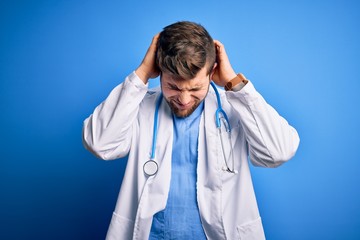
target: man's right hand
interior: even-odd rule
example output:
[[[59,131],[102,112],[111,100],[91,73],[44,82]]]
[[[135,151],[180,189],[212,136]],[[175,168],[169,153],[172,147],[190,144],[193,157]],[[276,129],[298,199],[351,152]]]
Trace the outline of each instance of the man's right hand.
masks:
[[[145,56],[140,65],[135,71],[139,78],[146,84],[150,78],[155,78],[160,75],[160,71],[156,63],[155,57],[156,55],[157,44],[160,33],[159,33],[154,36]]]

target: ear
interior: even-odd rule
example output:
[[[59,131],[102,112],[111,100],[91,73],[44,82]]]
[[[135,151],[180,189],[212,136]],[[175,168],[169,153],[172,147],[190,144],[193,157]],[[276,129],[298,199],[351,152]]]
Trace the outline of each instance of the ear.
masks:
[[[215,72],[215,70],[217,66],[217,62],[215,62],[210,74],[210,79],[212,79]]]

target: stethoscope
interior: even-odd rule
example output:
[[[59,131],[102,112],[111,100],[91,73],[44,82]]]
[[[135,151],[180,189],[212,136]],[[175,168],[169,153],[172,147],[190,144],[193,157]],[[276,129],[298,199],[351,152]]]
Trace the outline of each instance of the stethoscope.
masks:
[[[228,159],[225,152],[224,145],[222,130],[222,122],[226,132],[230,141],[230,156],[232,159],[232,168],[234,165],[234,157],[232,153],[231,132],[231,126],[228,117],[226,113],[223,109],[221,104],[220,95],[214,83],[210,81],[210,83],[214,90],[216,95],[217,103],[218,107],[215,113],[215,123],[220,135],[220,139],[225,165],[223,170],[227,171],[231,173],[235,173],[234,169],[229,167],[227,159]],[[148,176],[153,176],[157,173],[158,169],[158,165],[155,160],[156,142],[158,130],[158,114],[159,110],[162,100],[162,94],[161,92],[158,99],[157,99],[154,116],[153,136],[152,141],[152,145],[150,159],[144,163],[143,168],[144,173]]]

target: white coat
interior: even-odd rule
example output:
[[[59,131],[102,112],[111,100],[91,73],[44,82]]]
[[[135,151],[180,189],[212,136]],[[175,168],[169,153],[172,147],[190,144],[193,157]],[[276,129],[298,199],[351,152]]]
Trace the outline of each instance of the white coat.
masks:
[[[214,91],[210,88],[205,101],[204,110],[201,117],[199,133],[197,179],[197,199],[203,227],[208,239],[252,239],[256,240],[265,239],[264,233],[253,188],[249,167],[248,155],[253,165],[267,167],[275,167],[290,159],[296,152],[299,142],[297,131],[269,105],[265,101],[249,81],[244,88],[237,92],[227,92],[221,91],[222,106],[229,117],[232,128],[232,146],[235,157],[235,174],[223,170],[224,163],[218,130],[215,124],[215,114],[217,103]],[[109,160],[123,157],[129,155],[125,173],[115,209],[108,231],[106,240],[148,239],[152,222],[153,215],[166,207],[171,175],[171,163],[173,130],[172,113],[164,99],[159,110],[158,134],[156,145],[156,160],[159,166],[156,176],[148,177],[144,174],[143,167],[144,163],[149,160],[151,150],[154,112],[156,101],[159,95],[159,89],[151,90],[133,73],[127,77],[123,83],[115,87],[106,100],[95,109],[92,115],[84,121],[83,138],[85,147],[101,159]],[[230,142],[224,144],[230,146]]]

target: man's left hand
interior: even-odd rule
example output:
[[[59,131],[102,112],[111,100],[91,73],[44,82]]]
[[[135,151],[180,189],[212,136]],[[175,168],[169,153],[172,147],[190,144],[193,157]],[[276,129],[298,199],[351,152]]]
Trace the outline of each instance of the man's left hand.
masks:
[[[236,77],[236,74],[231,65],[223,44],[219,41],[218,40],[214,40],[214,42],[216,49],[217,64],[215,66],[214,71],[212,76],[212,80],[219,86],[224,87],[228,81],[229,81],[235,77]]]

